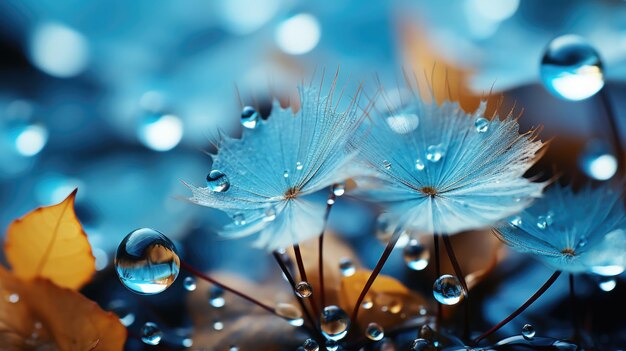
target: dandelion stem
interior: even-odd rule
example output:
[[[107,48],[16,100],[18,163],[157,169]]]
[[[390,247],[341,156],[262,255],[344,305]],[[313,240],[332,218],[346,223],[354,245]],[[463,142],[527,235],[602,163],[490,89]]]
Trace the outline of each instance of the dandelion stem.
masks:
[[[527,308],[543,294],[547,291],[550,286],[554,283],[561,274],[561,271],[556,271],[527,301],[510,315],[487,331],[475,339],[474,338],[474,342],[477,343],[489,336],[512,320],[520,314]]]
[[[433,234],[434,243],[435,259],[435,269],[436,279],[438,279],[441,275],[440,257],[439,242],[439,235],[436,231]],[[436,319],[437,327],[442,322],[443,316],[443,311],[442,304],[437,300],[437,321]]]
[[[351,320],[354,326],[356,322],[360,306],[370,288],[379,274],[394,248],[402,232],[402,228],[396,228],[391,238],[381,256],[375,267],[362,290],[358,298],[354,308],[352,312]]]
[[[296,242],[293,247],[296,259],[297,266],[299,271],[300,277],[302,281],[309,282],[307,277],[306,272],[304,265],[300,248]],[[307,298],[309,301],[313,311],[314,315],[319,315],[319,311],[315,302],[314,294],[313,294]]]
[[[292,288],[295,295],[295,287],[296,283],[288,268],[285,264],[281,258],[279,253],[275,251],[273,255],[277,262],[281,270],[287,279]],[[316,325],[309,311],[304,303],[301,298],[297,297],[296,298],[308,322],[312,328],[317,329]]]
[[[616,156],[617,160],[617,174],[626,174],[626,168],[624,163],[626,155],[622,146],[620,134],[620,130],[619,126],[617,122],[617,115],[608,93],[606,86],[598,93],[604,107],[608,121],[610,125],[612,142],[615,149]]]
[[[575,290],[574,279],[574,275],[571,273],[569,273],[569,292],[570,296],[571,310],[572,326],[574,334],[574,339],[575,341],[579,340],[580,332],[579,334],[577,307]]]
[[[318,259],[319,281],[320,292],[321,302],[321,310],[326,306],[325,301],[324,271],[323,258],[323,249],[324,235],[326,228],[329,216],[336,197],[331,186],[329,197],[328,196],[326,210],[324,215],[322,231],[319,237]]]
[[[470,304],[469,297],[469,290],[463,273],[459,263],[457,259],[450,240],[448,234],[443,234],[442,236],[446,249],[449,258],[452,264],[454,271],[456,275],[459,279],[463,288],[465,296],[464,307],[465,311],[464,324],[464,337],[468,338],[470,333],[469,316],[470,318],[469,311]]]

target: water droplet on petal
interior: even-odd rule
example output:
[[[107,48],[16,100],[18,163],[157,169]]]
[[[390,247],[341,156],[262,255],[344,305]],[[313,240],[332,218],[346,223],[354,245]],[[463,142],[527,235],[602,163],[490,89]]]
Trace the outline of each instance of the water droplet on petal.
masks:
[[[339,345],[337,341],[331,340],[327,340],[325,344],[326,350],[329,351],[336,351],[339,349]]]
[[[350,320],[346,312],[337,306],[332,305],[324,308],[321,314],[320,321],[320,326],[322,333],[326,338],[337,341],[343,339],[347,334],[350,324]]]
[[[415,166],[416,170],[421,171],[423,171],[425,169],[425,165],[423,161],[422,160],[418,158],[415,162]]]
[[[296,171],[297,169],[299,171],[303,169],[303,164],[300,162],[296,162]]]
[[[242,226],[246,224],[246,221],[244,215],[240,213],[238,213],[233,216],[233,223],[238,226]]]
[[[530,324],[525,324],[522,329],[522,335],[525,339],[529,340],[535,337],[535,328]]]
[[[307,282],[303,281],[298,283],[297,282],[295,289],[296,294],[301,298],[307,298],[311,296],[313,292],[312,286]]]
[[[459,280],[456,276],[450,275],[443,275],[434,282],[433,288],[433,294],[437,301],[443,304],[448,305],[453,305],[458,303],[462,298],[463,294],[463,290],[461,284]]]
[[[216,308],[220,308],[224,306],[225,304],[225,300],[223,296],[224,292],[223,289],[217,286],[212,286],[209,290],[208,294],[209,296],[209,301],[210,305]]]
[[[536,225],[539,229],[544,230],[546,229],[548,224],[547,225],[547,221],[545,217],[546,216],[538,216]]]
[[[483,117],[480,117],[476,119],[474,125],[478,133],[484,133],[488,131],[489,125],[489,120]]]
[[[585,236],[582,236],[579,241],[577,245],[577,248],[581,248],[587,245],[588,240],[587,239]]]
[[[326,202],[327,204],[327,205],[331,206],[334,205],[335,201],[335,199],[329,197]]]
[[[411,346],[411,351],[425,351],[429,350],[430,351],[432,347],[431,346],[429,341],[428,340],[421,338],[417,338],[419,339],[415,339]]]
[[[132,232],[125,237],[118,247],[114,261],[116,272],[120,280],[127,288],[136,293],[148,295],[160,293],[169,287],[177,278],[180,268],[180,261],[174,245],[165,235],[153,229],[147,228],[141,228]]]
[[[301,311],[296,307],[290,304],[284,303],[278,303],[275,309],[276,314],[284,318],[293,326],[297,327],[302,326],[304,322]]]
[[[302,346],[305,351],[317,351],[319,350],[319,346],[318,343],[314,340],[309,338],[304,342]]]
[[[336,183],[338,184],[334,184],[332,188],[333,194],[338,197],[342,196],[345,192],[345,184],[341,183]]]
[[[522,220],[520,216],[513,216],[509,221],[509,222],[512,226],[519,227],[522,225]]]
[[[362,308],[367,310],[371,309],[374,305],[374,303],[372,298],[370,295],[366,295],[362,303]]]
[[[382,327],[376,323],[369,323],[367,327],[366,326],[365,334],[368,339],[375,341],[379,341],[383,339],[384,335],[384,331]]]
[[[383,167],[388,170],[390,170],[392,166],[392,164],[387,160],[383,160]]]
[[[218,192],[226,192],[230,188],[230,184],[229,179],[224,173],[219,170],[211,170],[206,178],[206,182],[208,187],[211,191]]]
[[[148,322],[144,324],[141,330],[141,339],[145,344],[150,345],[158,345],[162,338],[162,332],[155,323]]]
[[[419,119],[417,115],[413,113],[398,113],[400,114],[393,115],[386,118],[386,121],[391,130],[399,134],[406,134],[411,132],[415,130],[419,125]]]
[[[607,292],[613,291],[617,284],[616,278],[612,277],[601,277],[598,283],[599,288],[604,291]]]
[[[403,252],[403,256],[406,264],[409,268],[413,270],[420,271],[424,269],[428,266],[428,261],[430,256],[430,252],[416,239],[411,239],[408,244],[404,247]]]
[[[440,161],[445,155],[445,149],[442,144],[439,144],[435,145],[431,145],[427,147],[426,157],[428,161],[435,163]]]
[[[242,110],[241,117],[241,124],[245,127],[250,129],[254,129],[257,125],[259,118],[259,113],[253,107],[249,106],[245,106]]]
[[[121,324],[127,327],[133,324],[135,320],[135,316],[130,309],[128,305],[125,301],[121,300],[113,300],[108,304],[107,309],[117,315],[119,319]]]
[[[189,276],[185,278],[183,282],[184,288],[188,291],[192,291],[196,290],[196,281],[194,277]]]
[[[276,210],[274,206],[270,206],[265,209],[264,214],[263,220],[268,222],[273,221],[276,219]]]
[[[339,263],[339,268],[341,272],[343,277],[349,277],[355,274],[356,270],[356,269],[353,262],[350,258],[342,258]]]
[[[602,62],[596,50],[581,37],[576,35],[564,35],[554,39],[549,43],[541,63],[541,77],[544,85],[549,91],[558,97],[568,100],[576,101],[588,98],[596,94],[604,85]]]

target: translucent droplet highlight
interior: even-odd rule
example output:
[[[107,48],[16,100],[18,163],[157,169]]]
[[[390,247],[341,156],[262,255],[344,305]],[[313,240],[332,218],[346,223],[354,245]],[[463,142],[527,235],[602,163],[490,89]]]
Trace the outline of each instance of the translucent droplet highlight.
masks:
[[[301,312],[298,308],[293,305],[285,303],[279,303],[275,308],[276,314],[282,317],[288,321],[292,326],[298,327],[304,325],[304,320]]]
[[[311,296],[313,292],[312,286],[307,282],[303,281],[296,284],[295,289],[296,294],[301,298],[307,298]]]
[[[443,145],[442,144],[439,144],[435,145],[431,145],[427,147],[426,154],[426,159],[431,162],[435,163],[440,161],[445,155],[445,149]]]
[[[184,288],[188,291],[192,291],[196,290],[196,279],[193,277],[189,276],[184,279],[183,284]]]
[[[355,266],[353,262],[350,258],[342,258],[339,263],[339,267],[341,274],[345,277],[349,277],[355,274],[356,270]]]
[[[156,324],[151,322],[146,322],[141,330],[141,339],[145,344],[150,345],[158,345],[162,339],[162,332]]]
[[[217,286],[212,286],[209,290],[208,294],[209,302],[212,307],[219,308],[223,307],[225,304],[224,294],[224,290],[221,288]]]
[[[227,192],[230,187],[230,182],[228,177],[224,173],[219,170],[211,170],[206,178],[207,187],[212,191],[217,192]]]
[[[529,340],[535,337],[535,328],[530,324],[525,324],[522,329],[522,335],[525,339]]]
[[[367,327],[366,326],[365,334],[368,339],[375,341],[379,341],[383,339],[384,335],[384,331],[383,329],[379,324],[375,323],[369,323]]]
[[[350,320],[346,312],[337,306],[332,305],[324,308],[321,314],[320,321],[320,327],[323,335],[328,339],[336,341],[343,339],[347,334],[350,324]]]
[[[448,305],[453,305],[458,303],[462,298],[463,294],[463,290],[461,284],[459,280],[456,276],[450,275],[443,275],[434,282],[433,288],[433,294],[436,300],[443,304]]]
[[[342,196],[345,192],[345,184],[343,183],[337,183],[332,186],[332,190],[334,195],[338,197]]]
[[[245,106],[242,110],[241,117],[241,123],[243,127],[250,129],[254,129],[257,125],[260,116],[258,112],[253,107],[249,106]]]
[[[319,349],[319,344],[314,340],[309,338],[303,343],[302,347],[304,350],[305,351],[318,351]]]
[[[476,119],[474,123],[475,128],[478,133],[484,133],[488,131],[489,127],[489,120],[483,117],[480,117]]]
[[[428,261],[430,257],[430,253],[427,248],[422,245],[419,241],[415,239],[411,239],[408,244],[404,247],[403,252],[403,257],[406,264],[409,268],[413,270],[420,271],[424,269],[428,266]]]

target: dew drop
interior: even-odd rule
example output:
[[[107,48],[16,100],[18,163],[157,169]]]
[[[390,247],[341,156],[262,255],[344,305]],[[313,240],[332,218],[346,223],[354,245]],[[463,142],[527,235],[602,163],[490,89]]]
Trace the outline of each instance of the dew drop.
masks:
[[[534,338],[535,334],[535,328],[530,324],[525,324],[522,329],[522,335],[525,339],[529,340]]]
[[[329,339],[336,341],[343,339],[347,334],[350,324],[350,320],[347,314],[340,307],[333,305],[325,307],[321,314],[320,321],[320,328],[324,336]]]
[[[342,258],[339,263],[339,268],[341,273],[343,277],[349,277],[355,274],[356,270],[355,266],[353,262],[350,258]]]
[[[382,162],[384,168],[388,170],[390,170],[392,168],[392,164],[387,160],[383,160],[383,164]]]
[[[366,295],[364,299],[363,300],[362,305],[361,305],[363,309],[369,310],[370,309],[374,306],[374,303],[372,298],[370,295]]]
[[[275,206],[270,206],[265,209],[264,214],[263,220],[267,222],[270,222],[275,220],[276,218],[276,209],[273,207]]]
[[[245,106],[242,110],[241,117],[241,124],[246,128],[250,129],[254,129],[257,125],[259,118],[259,113],[253,107],[249,106]]]
[[[326,350],[329,351],[336,351],[339,349],[339,345],[337,341],[331,340],[327,340],[325,344]]]
[[[302,346],[305,351],[317,351],[319,350],[319,346],[317,342],[315,340],[308,338],[310,339],[305,340],[305,341]]]
[[[547,227],[548,226],[547,221],[545,216],[538,216],[536,225],[537,225],[538,228],[542,230],[545,230]]]
[[[326,202],[327,204],[327,205],[331,206],[334,205],[335,201],[335,199],[330,197],[329,197]]]
[[[283,172],[283,177],[286,178],[290,177],[289,176],[289,172],[290,171],[286,170]]]
[[[126,327],[128,327],[133,324],[135,320],[135,316],[130,309],[128,305],[125,301],[121,300],[113,300],[108,304],[107,309],[117,315],[120,321],[120,323]]]
[[[587,245],[588,241],[586,237],[584,236],[582,236],[579,241],[577,245],[577,248],[582,248]]]
[[[551,93],[560,98],[573,101],[583,100],[596,94],[604,85],[602,62],[596,50],[581,37],[576,35],[564,35],[551,40],[545,52],[541,64],[541,77],[544,85]]]
[[[304,320],[301,311],[296,307],[290,304],[284,303],[278,303],[275,309],[276,314],[284,318],[293,326],[298,327],[304,325]]]
[[[224,325],[223,322],[219,321],[215,321],[213,324],[213,329],[217,331],[220,331],[224,329]]]
[[[453,305],[458,303],[462,298],[463,290],[460,282],[456,276],[450,275],[443,275],[434,282],[433,288],[433,294],[437,301],[443,304],[448,305]]]
[[[423,161],[422,160],[418,158],[415,162],[415,166],[416,170],[421,171],[423,171],[425,169],[425,165]]]
[[[192,291],[196,290],[196,281],[194,277],[189,276],[185,278],[183,282],[184,288],[188,291]]]
[[[483,117],[480,117],[475,120],[474,125],[478,133],[484,133],[488,131],[489,125],[489,120]]]
[[[426,157],[428,161],[435,163],[440,161],[444,156],[445,154],[445,150],[442,144],[438,144],[436,145],[431,145],[427,147]]]
[[[302,163],[298,161],[297,163],[296,161],[296,170],[300,171],[301,170],[303,169],[303,165]]]
[[[512,226],[519,227],[522,225],[522,220],[520,216],[513,216],[509,221],[509,222]]]
[[[598,283],[599,288],[603,291],[608,292],[612,291],[616,287],[617,283],[616,279],[613,277],[601,277]]]
[[[160,293],[169,287],[177,278],[180,268],[180,260],[173,243],[163,234],[153,229],[147,228],[141,228],[130,233],[121,242],[117,250],[114,261],[116,272],[122,284],[135,293],[147,295]]]
[[[15,293],[12,293],[7,296],[7,301],[11,303],[15,303],[19,302],[20,298],[19,294]]]
[[[312,286],[307,282],[306,281],[302,281],[298,283],[297,283],[295,287],[295,291],[297,295],[301,298],[307,298],[311,296],[313,292]]]
[[[220,308],[224,306],[225,304],[225,300],[223,296],[224,292],[225,291],[221,288],[217,286],[211,286],[208,293],[209,301],[210,305],[216,308]]]
[[[332,188],[333,194],[338,197],[342,196],[345,192],[345,184],[343,183],[337,183],[332,186]]]
[[[366,326],[365,334],[368,339],[375,341],[379,341],[383,339],[384,335],[384,331],[382,327],[376,323],[369,323],[367,327]]]
[[[246,221],[244,216],[242,213],[238,213],[233,216],[233,223],[237,226],[242,226],[246,224]]]
[[[428,266],[428,261],[430,256],[430,252],[416,239],[411,239],[408,244],[404,247],[403,252],[404,261],[409,268],[413,270],[420,271],[424,269]]]
[[[211,170],[206,178],[206,182],[208,187],[211,191],[218,192],[225,192],[230,189],[230,184],[229,179],[222,171],[218,170]]]
[[[143,326],[141,330],[141,339],[145,344],[150,345],[158,345],[162,338],[162,332],[155,323],[147,322]]]
[[[423,351],[430,350],[431,348],[430,342],[428,340],[421,338],[419,338],[414,340],[411,346],[411,351]]]

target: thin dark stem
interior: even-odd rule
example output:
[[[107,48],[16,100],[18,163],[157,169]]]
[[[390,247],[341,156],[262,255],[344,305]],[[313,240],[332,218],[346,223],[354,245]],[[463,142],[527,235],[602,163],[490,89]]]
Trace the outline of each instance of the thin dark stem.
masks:
[[[574,275],[571,273],[569,273],[569,292],[570,296],[571,310],[572,326],[574,334],[574,340],[578,340],[580,335],[579,331],[578,322],[577,304],[575,290],[574,279]]]
[[[607,88],[605,86],[598,94],[602,101],[610,127],[611,131],[611,136],[613,145],[616,153],[617,163],[617,174],[626,174],[625,159],[625,154],[624,149],[622,146],[619,126],[617,122],[617,116],[610,98],[608,94]]]
[[[438,279],[441,275],[440,251],[439,248],[439,234],[435,231],[433,234],[434,243],[435,259],[435,269],[436,279]],[[437,327],[442,322],[443,316],[443,311],[442,304],[437,300],[437,321],[436,319]]]
[[[510,315],[487,331],[475,339],[474,338],[474,342],[477,343],[489,336],[512,320],[520,314],[526,309],[543,294],[547,291],[550,286],[554,283],[561,274],[561,271],[557,271],[551,275],[551,276],[527,301]]]
[[[294,244],[293,246],[300,277],[302,281],[309,282],[307,277],[306,272],[304,265],[300,248],[298,244]],[[313,311],[314,315],[319,316],[319,311],[315,302],[314,294],[313,294],[307,298],[309,301]]]
[[[254,298],[234,289],[219,282],[199,271],[185,262],[181,260],[181,267],[199,278],[211,283],[242,298],[258,306],[271,313],[283,318],[283,317],[277,314],[274,308],[267,305],[259,301]]]
[[[375,267],[362,290],[358,298],[354,308],[352,312],[351,319],[353,325],[356,325],[356,321],[361,304],[372,285],[379,274],[394,248],[403,230],[397,227],[381,256]]]
[[[295,287],[296,283],[288,268],[283,261],[280,256],[279,252],[274,252],[273,254],[281,270],[287,279],[295,295]],[[306,318],[308,323],[310,324],[313,329],[316,329],[317,327],[309,311],[304,303],[300,297],[296,296],[296,300],[297,300]]]
[[[324,276],[323,253],[323,249],[324,235],[326,228],[329,216],[336,197],[333,191],[333,188],[331,187],[329,196],[327,202],[326,210],[324,215],[322,231],[319,237],[318,258],[319,281],[321,304],[321,309],[324,309],[326,305],[325,302],[325,295]]]
[[[454,251],[449,237],[447,234],[443,234],[442,236],[446,249],[449,258],[452,264],[454,271],[456,275],[460,281],[464,291],[465,296],[464,307],[465,311],[464,324],[464,337],[468,338],[470,333],[469,316],[470,318],[469,309],[470,305],[469,296],[469,290],[463,273]]]

